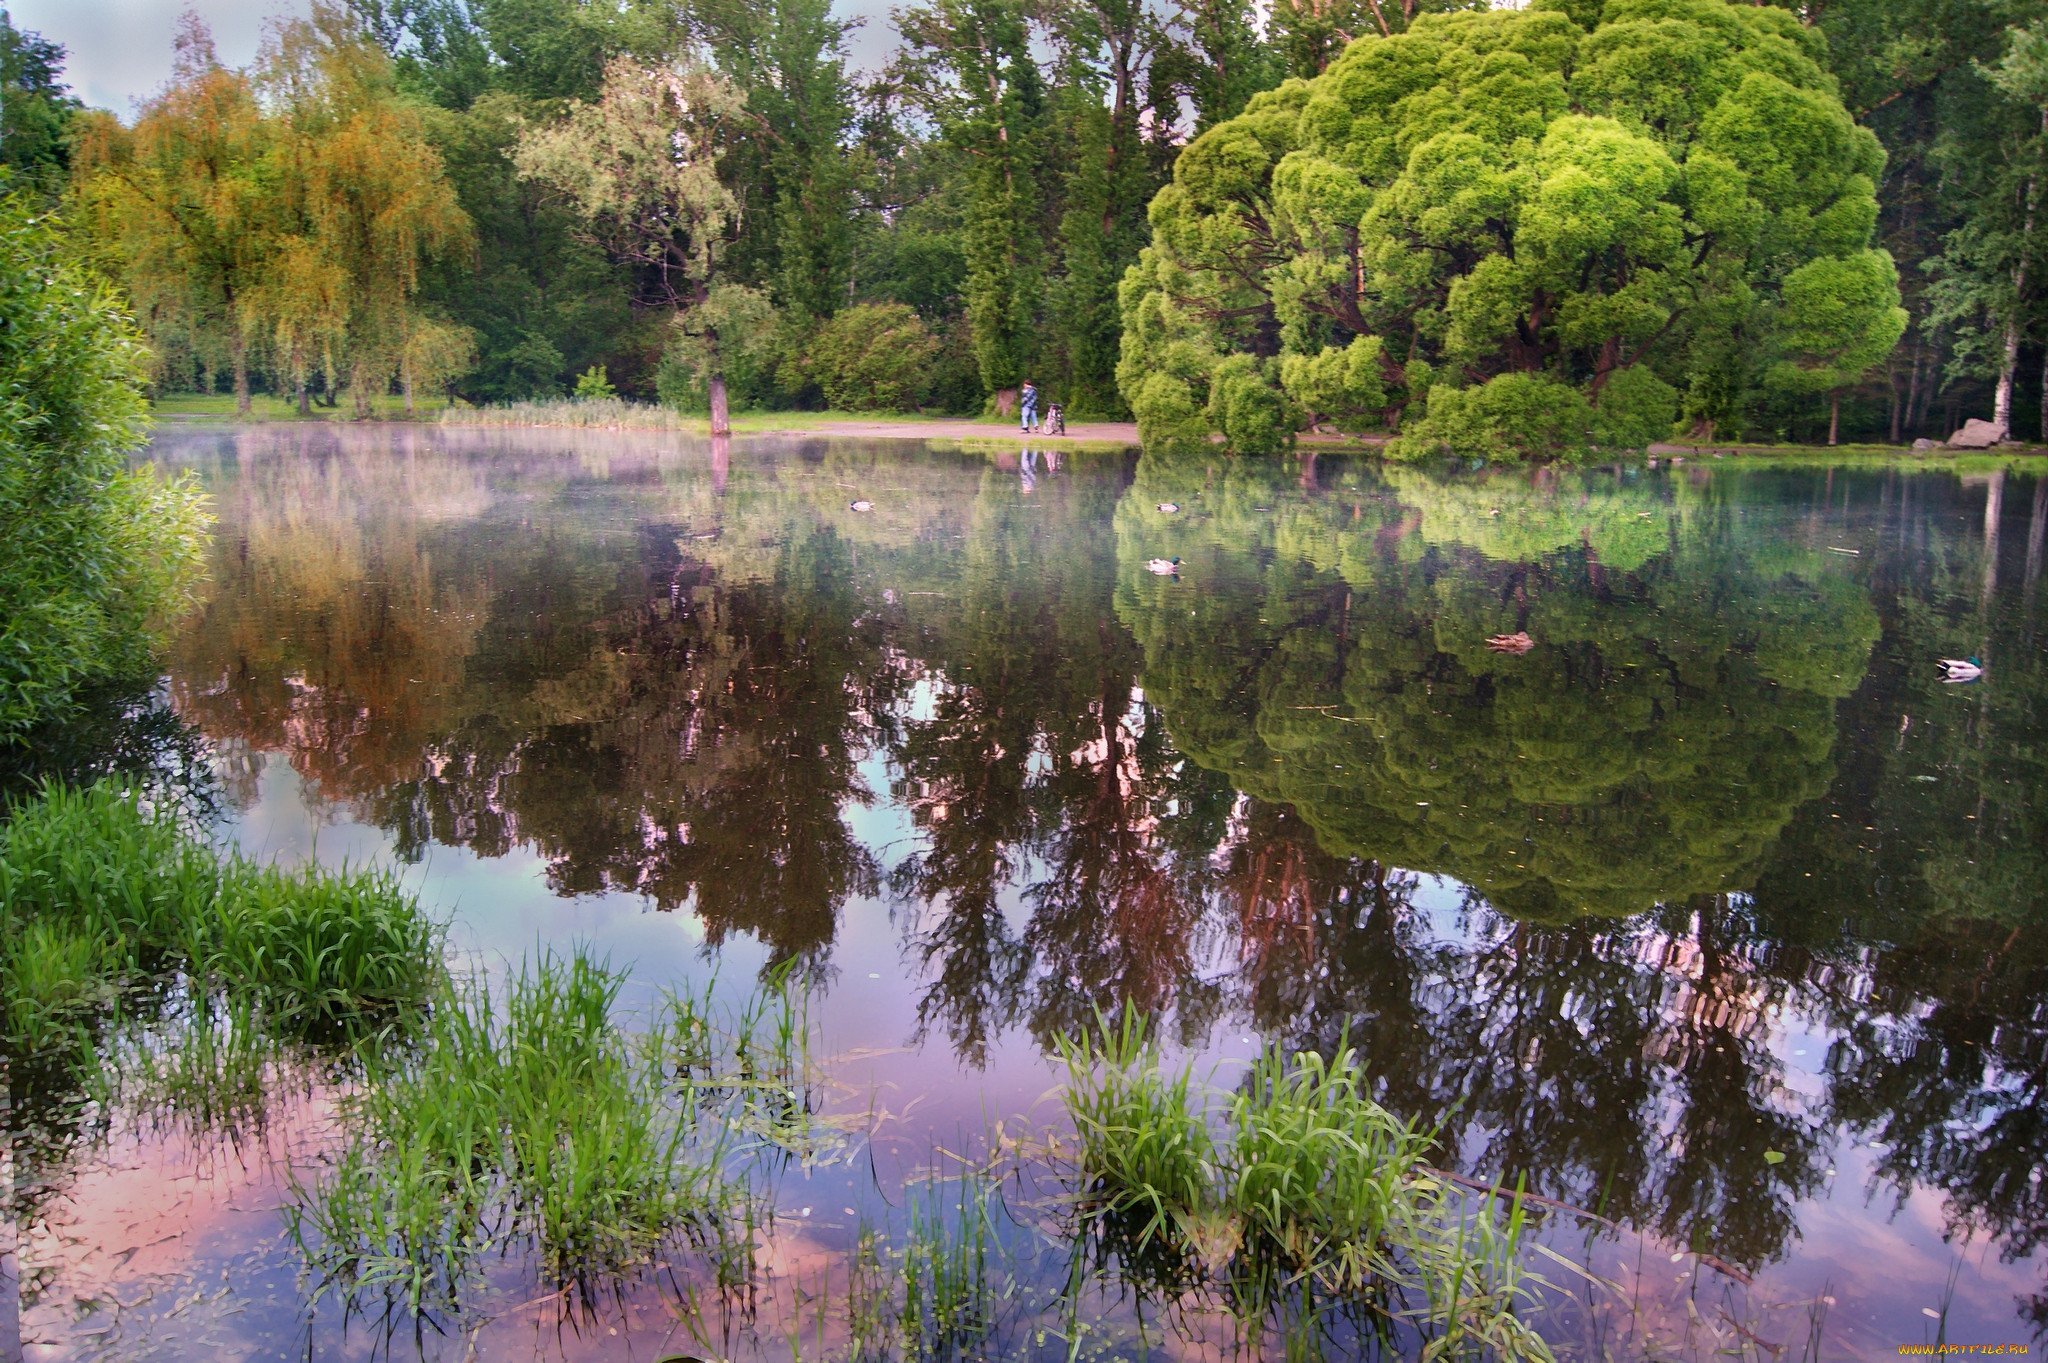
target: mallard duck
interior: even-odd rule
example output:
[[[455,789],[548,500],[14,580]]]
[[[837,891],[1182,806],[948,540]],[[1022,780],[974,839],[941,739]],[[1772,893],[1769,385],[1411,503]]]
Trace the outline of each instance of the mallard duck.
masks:
[[[1950,658],[1938,659],[1937,663],[1945,679],[1949,681],[1974,681],[1983,675],[1983,666],[1976,656],[1963,659],[1954,659]]]
[[[1168,514],[1174,514],[1179,512],[1181,508],[1178,503],[1168,501],[1157,504],[1156,509],[1159,513]]]
[[[1153,558],[1147,561],[1146,567],[1149,572],[1159,575],[1177,576],[1181,559],[1177,556],[1170,559]]]
[[[1517,654],[1525,653],[1533,647],[1533,640],[1526,632],[1518,631],[1511,634],[1494,635],[1488,638],[1487,645],[1492,650]]]
[[[849,509],[856,512],[867,512],[872,510],[874,504],[869,499],[856,499],[849,504]]]

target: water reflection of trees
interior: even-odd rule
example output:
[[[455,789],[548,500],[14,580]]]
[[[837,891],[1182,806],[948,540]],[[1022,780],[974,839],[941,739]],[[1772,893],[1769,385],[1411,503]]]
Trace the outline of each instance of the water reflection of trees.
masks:
[[[1085,463],[1021,484],[982,461],[829,447],[739,465],[715,480],[686,453],[488,463],[328,451],[246,452],[223,493],[219,590],[173,670],[178,706],[217,739],[288,754],[318,794],[394,831],[402,849],[536,850],[561,892],[626,891],[823,964],[850,896],[900,900],[922,1022],[973,1063],[1018,1023],[1040,1040],[1120,1002],[1168,1015],[1190,1040],[1228,1016],[1326,1050],[1348,1029],[1398,1111],[1443,1114],[1463,1168],[1508,1176],[1744,1265],[1782,1254],[1842,1132],[1883,1149],[1878,1172],[1892,1187],[1941,1186],[1954,1216],[2020,1254],[2042,1242],[2047,971],[2042,916],[2045,673],[2038,641],[2042,485],[2005,498],[1996,552],[1978,526],[1985,492],[1941,477],[1564,473],[1461,480],[1212,463]],[[1834,1036],[1820,1099],[1792,1094],[1776,1057],[1788,1014]],[[857,837],[850,818],[883,772],[913,837],[886,849]],[[1940,686],[1924,663],[1937,653],[1985,655],[1994,681],[1966,692]],[[1538,645],[1520,657],[1491,652],[1487,637],[1523,629]],[[1186,559],[1179,581],[1142,569],[1166,552]]]

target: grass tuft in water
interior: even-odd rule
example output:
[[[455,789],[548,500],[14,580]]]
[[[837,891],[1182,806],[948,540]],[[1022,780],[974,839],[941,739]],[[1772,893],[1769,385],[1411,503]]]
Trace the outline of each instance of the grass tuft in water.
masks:
[[[754,1214],[744,1188],[724,1173],[725,1155],[757,1104],[801,1106],[797,1031],[771,1022],[788,1003],[748,1004],[739,1036],[728,1038],[712,1025],[708,997],[669,997],[646,1029],[629,1032],[616,1014],[622,977],[579,950],[532,961],[497,999],[479,981],[451,988],[435,1006],[417,1045],[367,1085],[347,1113],[348,1142],[328,1176],[315,1187],[301,1187],[288,1215],[308,1261],[350,1298],[368,1292],[392,1293],[414,1311],[457,1306],[471,1265],[484,1251],[525,1251],[552,1280],[587,1282],[640,1265],[677,1235],[716,1241]]]
[[[1371,1310],[1388,1323],[1415,1330],[1423,1358],[1550,1359],[1546,1344],[1517,1314],[1544,1283],[1522,1267],[1526,1212],[1521,1198],[1471,1197],[1427,1167],[1433,1134],[1393,1116],[1370,1097],[1356,1052],[1340,1039],[1334,1058],[1265,1049],[1239,1087],[1221,1103],[1196,1087],[1191,1069],[1167,1070],[1140,1020],[1128,1015],[1116,1024],[1098,1017],[1095,1034],[1058,1043],[1069,1075],[1064,1099],[1079,1140],[1080,1205],[1085,1227],[1117,1257],[1127,1278],[1160,1280],[1176,1290],[1187,1284],[1183,1272],[1159,1273],[1159,1260],[1217,1281],[1243,1315],[1315,1320],[1311,1291]],[[1228,1132],[1219,1146],[1210,1131],[1218,1123]]]
[[[370,871],[282,870],[214,852],[189,833],[171,812],[149,808],[136,791],[110,782],[77,789],[53,785],[10,807],[0,833],[0,990],[6,1000],[6,1042],[33,1052],[63,1043],[82,1017],[111,1018],[125,994],[152,981],[182,976],[195,997],[229,990],[260,1006],[262,1028],[281,1033],[353,1023],[424,1001],[443,974],[439,930],[389,875]]]
[[[1170,1234],[1186,1235],[1212,1206],[1219,1165],[1210,1129],[1201,1115],[1189,1107],[1193,1071],[1166,1072],[1143,1017],[1128,1011],[1115,1023],[1098,1014],[1096,1032],[1055,1038],[1068,1078],[1065,1094],[1067,1110],[1081,1140],[1085,1191],[1101,1217],[1130,1228],[1137,1251]]]
[[[908,1230],[900,1265],[903,1299],[900,1321],[906,1356],[917,1358],[950,1358],[970,1355],[972,1344],[990,1330],[993,1291],[989,1263],[993,1230],[990,1212],[991,1188],[985,1176],[971,1170],[954,1180],[933,1179],[906,1189]],[[951,1198],[943,1191],[946,1182],[954,1184]]]

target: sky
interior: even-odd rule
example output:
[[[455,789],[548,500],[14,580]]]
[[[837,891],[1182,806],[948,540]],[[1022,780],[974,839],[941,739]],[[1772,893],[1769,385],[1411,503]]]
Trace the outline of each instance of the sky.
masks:
[[[74,93],[91,105],[129,116],[137,103],[159,89],[171,74],[172,36],[180,12],[195,9],[212,29],[220,59],[229,66],[244,66],[254,58],[265,18],[284,13],[304,13],[300,0],[11,0],[5,5],[17,29],[33,30],[67,48],[67,77]],[[855,67],[878,66],[893,44],[894,33],[886,17],[887,0],[840,0],[837,6],[843,16],[872,15],[852,37],[850,47]]]

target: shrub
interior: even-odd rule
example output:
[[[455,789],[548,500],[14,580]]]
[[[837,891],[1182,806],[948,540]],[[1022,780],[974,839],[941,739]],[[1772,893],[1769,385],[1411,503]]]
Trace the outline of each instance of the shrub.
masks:
[[[608,400],[617,397],[616,388],[609,382],[605,365],[594,365],[577,377],[574,395],[579,400]]]
[[[1646,367],[1638,365],[1613,373],[1600,391],[1594,407],[1591,433],[1594,444],[1609,448],[1638,449],[1671,436],[1680,398],[1679,391]]]
[[[1308,412],[1310,419],[1329,419],[1348,430],[1361,430],[1379,423],[1390,398],[1382,370],[1385,346],[1379,337],[1360,336],[1344,347],[1326,347],[1315,355],[1287,355],[1281,361],[1281,382],[1288,395]]]
[[[1593,411],[1575,388],[1535,374],[1517,372],[1502,375],[1474,388],[1434,385],[1427,394],[1425,416],[1388,447],[1397,458],[1419,458],[1440,453],[1493,460],[1511,460],[1583,452],[1588,442]]]
[[[1276,453],[1290,441],[1293,428],[1292,413],[1284,395],[1267,379],[1258,361],[1251,356],[1233,355],[1220,362],[1212,376],[1207,414],[1210,425],[1222,433],[1227,447],[1236,454],[1263,455]]]
[[[929,393],[939,344],[913,309],[901,303],[858,305],[841,311],[829,321],[798,360],[805,371],[817,381],[829,406],[846,411],[902,411],[920,407]]]
[[[65,258],[53,225],[14,196],[0,202],[0,745],[21,743],[34,725],[72,709],[84,688],[128,677],[147,667],[155,629],[184,608],[198,579],[206,520],[200,496],[188,480],[163,481],[152,469],[127,470],[125,458],[145,440],[146,407],[141,390],[147,361],[140,339],[105,285]]]

